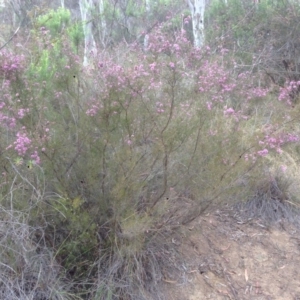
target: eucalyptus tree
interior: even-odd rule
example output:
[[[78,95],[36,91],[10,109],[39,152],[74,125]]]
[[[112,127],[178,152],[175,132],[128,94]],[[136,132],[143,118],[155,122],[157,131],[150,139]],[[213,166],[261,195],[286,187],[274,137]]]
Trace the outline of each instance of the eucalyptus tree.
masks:
[[[105,18],[105,11],[104,0],[98,0],[98,6],[100,21],[99,39],[103,47],[104,45],[105,47],[105,42],[107,34],[107,24]]]
[[[95,40],[93,35],[92,26],[92,13],[93,1],[91,0],[79,0],[79,3],[82,20],[83,24],[84,40],[85,45],[84,48],[84,59],[83,63],[85,66],[88,65],[89,56],[97,54],[97,50]]]
[[[199,47],[203,46],[204,42],[204,16],[206,4],[206,0],[188,0],[188,3],[190,8],[192,19],[193,26],[194,46],[198,48]]]

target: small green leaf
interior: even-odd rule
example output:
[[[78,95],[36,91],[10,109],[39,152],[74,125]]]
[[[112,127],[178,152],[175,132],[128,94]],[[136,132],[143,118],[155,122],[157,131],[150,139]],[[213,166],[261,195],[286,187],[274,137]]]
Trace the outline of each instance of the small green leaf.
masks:
[[[74,209],[78,209],[83,203],[83,201],[80,196],[75,197],[72,201],[72,206]]]

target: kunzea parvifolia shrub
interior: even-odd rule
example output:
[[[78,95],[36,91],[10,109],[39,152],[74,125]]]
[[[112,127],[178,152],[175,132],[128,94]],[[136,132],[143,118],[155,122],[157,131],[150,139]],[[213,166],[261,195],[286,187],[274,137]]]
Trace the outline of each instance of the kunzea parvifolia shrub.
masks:
[[[172,231],[191,222],[211,205],[246,196],[249,191],[245,184],[264,175],[260,171],[268,158],[284,152],[285,147],[298,141],[297,133],[291,133],[284,123],[289,117],[282,108],[277,114],[270,114],[270,107],[284,108],[284,103],[274,102],[268,88],[259,86],[259,79],[249,72],[234,73],[234,62],[225,48],[219,53],[212,53],[209,47],[195,50],[182,30],[170,36],[166,24],[160,24],[150,35],[147,50],[138,44],[122,45],[110,52],[104,52],[94,57],[88,66],[83,67],[67,33],[61,32],[60,40],[53,40],[53,34],[46,28],[41,28],[34,37],[40,46],[33,59],[25,60],[19,81],[25,88],[16,96],[16,84],[4,73],[3,87],[7,90],[1,101],[2,130],[8,134],[2,137],[7,153],[3,161],[12,168],[22,186],[23,195],[42,194],[31,213],[32,221],[45,227],[46,243],[55,253],[72,278],[85,281],[77,288],[90,292],[89,280],[98,283],[91,288],[100,299],[108,299],[112,294],[133,299],[146,295],[146,291],[156,292],[157,283],[162,277],[162,267],[172,265],[163,245],[169,245]],[[27,168],[30,161],[30,174]]]

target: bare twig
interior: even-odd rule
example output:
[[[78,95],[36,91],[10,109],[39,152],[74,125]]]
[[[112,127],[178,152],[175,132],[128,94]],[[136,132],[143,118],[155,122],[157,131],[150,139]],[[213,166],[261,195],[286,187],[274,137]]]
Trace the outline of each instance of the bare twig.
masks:
[[[0,51],[1,50],[8,45],[8,44],[14,37],[18,32],[20,28],[23,21],[24,20],[21,21],[19,26],[13,34],[4,44],[4,45],[0,47]]]

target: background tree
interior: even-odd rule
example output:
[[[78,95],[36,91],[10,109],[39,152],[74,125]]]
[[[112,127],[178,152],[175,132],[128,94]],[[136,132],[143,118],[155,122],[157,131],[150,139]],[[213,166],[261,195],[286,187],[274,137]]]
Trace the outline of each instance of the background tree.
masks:
[[[97,50],[95,41],[92,29],[92,14],[93,4],[93,0],[80,0],[79,3],[80,10],[81,14],[83,30],[84,34],[84,58],[83,62],[84,66],[88,66],[89,57],[92,55],[96,56],[95,55],[97,54]]]
[[[205,33],[204,30],[204,16],[205,12],[206,2],[205,0],[188,0],[189,5],[192,18],[193,30],[194,44],[196,48],[203,46],[204,42]]]

